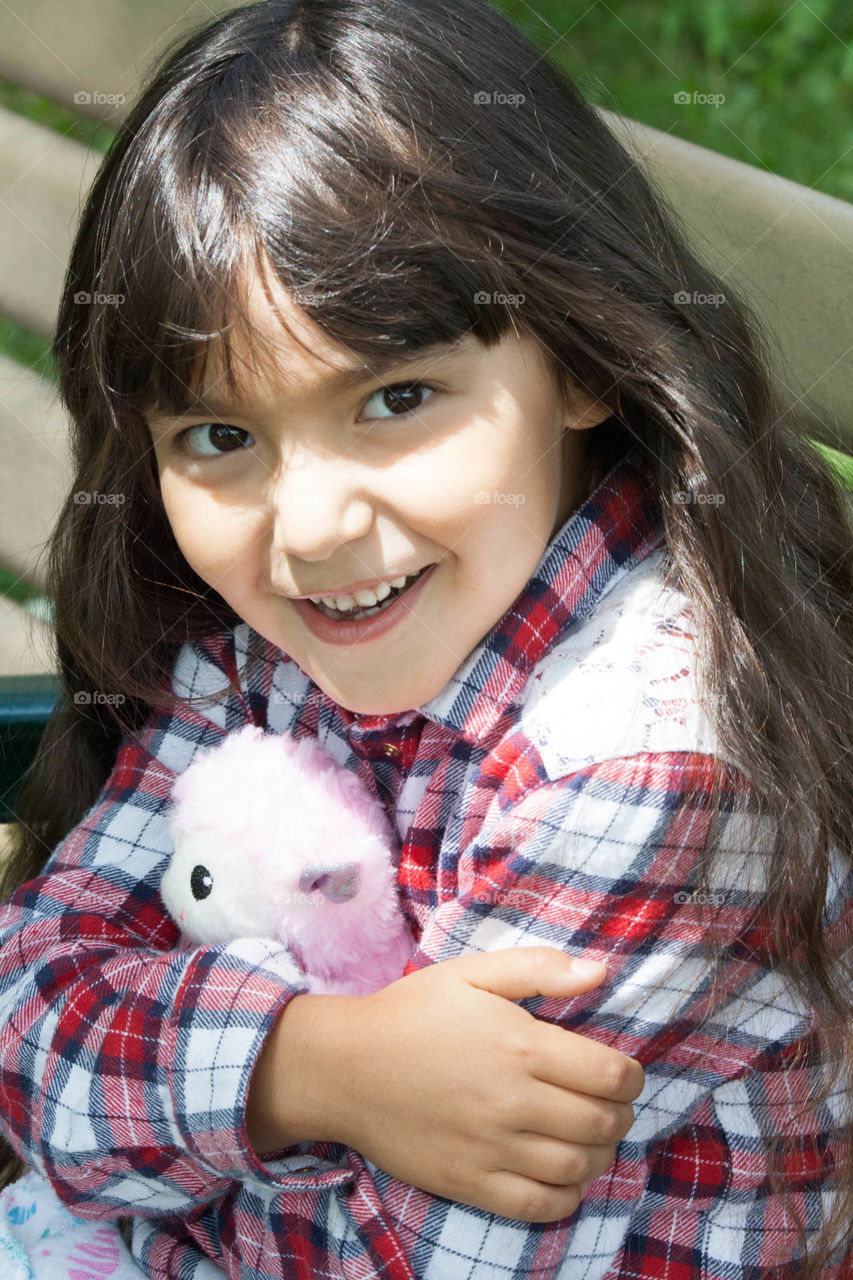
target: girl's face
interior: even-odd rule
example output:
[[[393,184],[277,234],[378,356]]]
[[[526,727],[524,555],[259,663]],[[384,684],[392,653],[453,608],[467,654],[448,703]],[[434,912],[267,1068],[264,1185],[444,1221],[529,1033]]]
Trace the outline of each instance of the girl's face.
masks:
[[[376,373],[364,368],[344,384],[339,375],[358,368],[360,358],[332,341],[291,302],[276,281],[266,286],[255,275],[250,288],[250,317],[275,346],[276,375],[246,377],[252,351],[236,349],[242,394],[237,402],[222,403],[223,384],[209,363],[200,410],[180,418],[150,417],[165,509],[179,547],[190,566],[257,632],[286,653],[336,702],[355,713],[388,714],[412,710],[432,699],[523,590],[551,537],[589,493],[582,430],[609,417],[610,408],[577,392],[573,414],[563,409],[554,379],[535,340],[511,333],[488,351],[472,335]],[[309,600],[293,598],[339,594],[408,576],[432,564],[436,568],[362,626],[326,620]],[[305,349],[276,322],[277,307]]]

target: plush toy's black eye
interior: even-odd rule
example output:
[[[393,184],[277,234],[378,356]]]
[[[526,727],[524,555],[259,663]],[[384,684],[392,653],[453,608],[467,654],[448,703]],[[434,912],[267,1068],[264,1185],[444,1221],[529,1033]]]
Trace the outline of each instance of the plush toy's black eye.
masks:
[[[212,892],[213,884],[213,878],[207,868],[200,864],[194,867],[191,876],[190,886],[194,898],[198,901],[205,899]]]

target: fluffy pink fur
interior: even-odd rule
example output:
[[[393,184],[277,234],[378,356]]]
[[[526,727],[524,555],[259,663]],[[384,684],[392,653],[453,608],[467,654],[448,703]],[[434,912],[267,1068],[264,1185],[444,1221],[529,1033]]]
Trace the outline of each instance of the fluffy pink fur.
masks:
[[[173,785],[170,821],[176,849],[160,888],[165,903],[191,941],[215,942],[249,934],[272,936],[286,944],[303,967],[312,991],[358,995],[377,990],[400,977],[415,944],[398,897],[396,877],[397,838],[381,804],[355,773],[338,764],[314,739],[267,734],[253,725],[227,735],[216,747],[199,755]],[[358,877],[358,893],[340,902],[321,888],[332,878],[344,883],[353,871]],[[196,901],[189,885],[193,868],[201,863],[214,885],[205,900]],[[300,880],[322,886],[308,893]]]

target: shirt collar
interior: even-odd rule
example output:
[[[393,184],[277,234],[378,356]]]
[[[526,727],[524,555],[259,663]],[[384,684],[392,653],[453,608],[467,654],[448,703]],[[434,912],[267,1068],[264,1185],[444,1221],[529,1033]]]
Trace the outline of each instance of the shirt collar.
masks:
[[[463,662],[446,685],[432,700],[412,711],[390,715],[371,715],[344,711],[345,721],[356,721],[365,735],[408,724],[420,715],[472,742],[482,739],[499,722],[523,688],[533,668],[568,628],[588,615],[607,589],[663,543],[659,490],[651,466],[634,447],[607,474],[583,504],[570,517],[550,541],[527,584],[508,610]]]

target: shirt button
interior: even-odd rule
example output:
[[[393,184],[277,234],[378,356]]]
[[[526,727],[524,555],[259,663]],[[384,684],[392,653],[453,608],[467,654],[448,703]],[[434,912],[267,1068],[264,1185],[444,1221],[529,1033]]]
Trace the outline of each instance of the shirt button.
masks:
[[[398,758],[402,757],[402,750],[393,743],[384,743],[381,748],[383,753],[384,754],[389,757]]]

